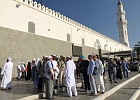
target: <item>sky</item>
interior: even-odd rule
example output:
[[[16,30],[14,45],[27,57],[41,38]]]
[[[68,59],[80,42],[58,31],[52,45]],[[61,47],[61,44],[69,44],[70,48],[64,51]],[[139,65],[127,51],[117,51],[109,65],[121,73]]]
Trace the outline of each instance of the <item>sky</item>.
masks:
[[[117,22],[117,18],[116,14],[117,10],[117,6],[118,0],[42,0],[42,4],[46,6],[55,11],[59,12],[64,15],[86,26],[92,29],[117,41],[119,41],[119,37],[118,30],[116,22]],[[124,9],[126,12],[126,18],[128,22],[128,33],[130,46],[132,49],[134,45],[139,41],[140,41],[140,0],[121,0],[123,4],[124,8]],[[39,3],[41,1],[39,0],[35,0]]]

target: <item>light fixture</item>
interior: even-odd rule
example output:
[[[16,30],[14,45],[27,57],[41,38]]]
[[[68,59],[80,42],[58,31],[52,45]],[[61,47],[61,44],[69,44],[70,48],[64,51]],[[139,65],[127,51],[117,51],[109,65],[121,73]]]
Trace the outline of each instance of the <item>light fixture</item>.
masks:
[[[22,5],[19,3],[17,3],[16,6],[18,8]]]

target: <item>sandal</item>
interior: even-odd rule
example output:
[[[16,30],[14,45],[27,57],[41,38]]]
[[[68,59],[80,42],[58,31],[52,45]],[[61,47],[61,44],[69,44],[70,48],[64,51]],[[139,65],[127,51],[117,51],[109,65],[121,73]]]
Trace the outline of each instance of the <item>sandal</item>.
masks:
[[[56,97],[52,97],[51,99],[56,99]]]

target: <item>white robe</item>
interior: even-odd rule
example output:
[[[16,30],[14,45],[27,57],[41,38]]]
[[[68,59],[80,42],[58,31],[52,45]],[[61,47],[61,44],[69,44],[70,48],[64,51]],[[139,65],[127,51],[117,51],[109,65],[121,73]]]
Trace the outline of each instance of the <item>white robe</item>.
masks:
[[[64,70],[65,84],[66,87],[69,87],[76,86],[75,81],[74,72],[76,68],[76,67],[73,61],[71,60],[70,60],[66,62],[66,66]]]
[[[21,67],[22,72],[24,72],[26,70],[24,65],[24,63]]]
[[[17,78],[20,79],[21,67],[19,64],[17,67]]]
[[[97,67],[98,71],[97,75],[94,75],[96,83],[97,84],[101,84],[103,81],[103,74],[101,77],[101,73],[102,75],[104,71],[102,62],[101,61],[97,59],[95,62],[95,63]]]
[[[19,65],[17,65],[17,73],[20,73],[21,69],[21,66]]]
[[[5,89],[11,88],[11,81],[12,77],[13,63],[11,62],[6,62],[1,72],[1,75],[3,75],[2,80],[1,86],[4,90]]]
[[[97,86],[97,91],[100,91],[100,86],[101,86],[102,90],[101,91],[103,92],[105,92],[105,89],[103,77],[103,71],[104,73],[103,65],[101,61],[102,60],[97,60],[99,59],[95,60],[95,64],[97,67],[98,71],[97,75],[94,75],[96,84]],[[102,77],[101,75],[102,73]]]
[[[55,71],[54,72],[55,77],[53,78],[57,79],[57,77],[60,71],[59,72],[57,61],[53,60],[52,62],[53,66],[54,67],[52,68],[57,70]]]

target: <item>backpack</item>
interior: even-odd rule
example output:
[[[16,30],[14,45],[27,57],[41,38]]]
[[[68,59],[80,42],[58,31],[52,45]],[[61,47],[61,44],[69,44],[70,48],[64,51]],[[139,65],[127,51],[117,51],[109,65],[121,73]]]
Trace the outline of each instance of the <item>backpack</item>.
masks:
[[[95,61],[95,66],[93,71],[93,75],[97,75],[98,73],[98,68],[96,63]],[[99,61],[98,60],[98,62],[99,62]]]
[[[97,75],[98,71],[98,70],[97,66],[95,66],[93,71],[93,75]]]

